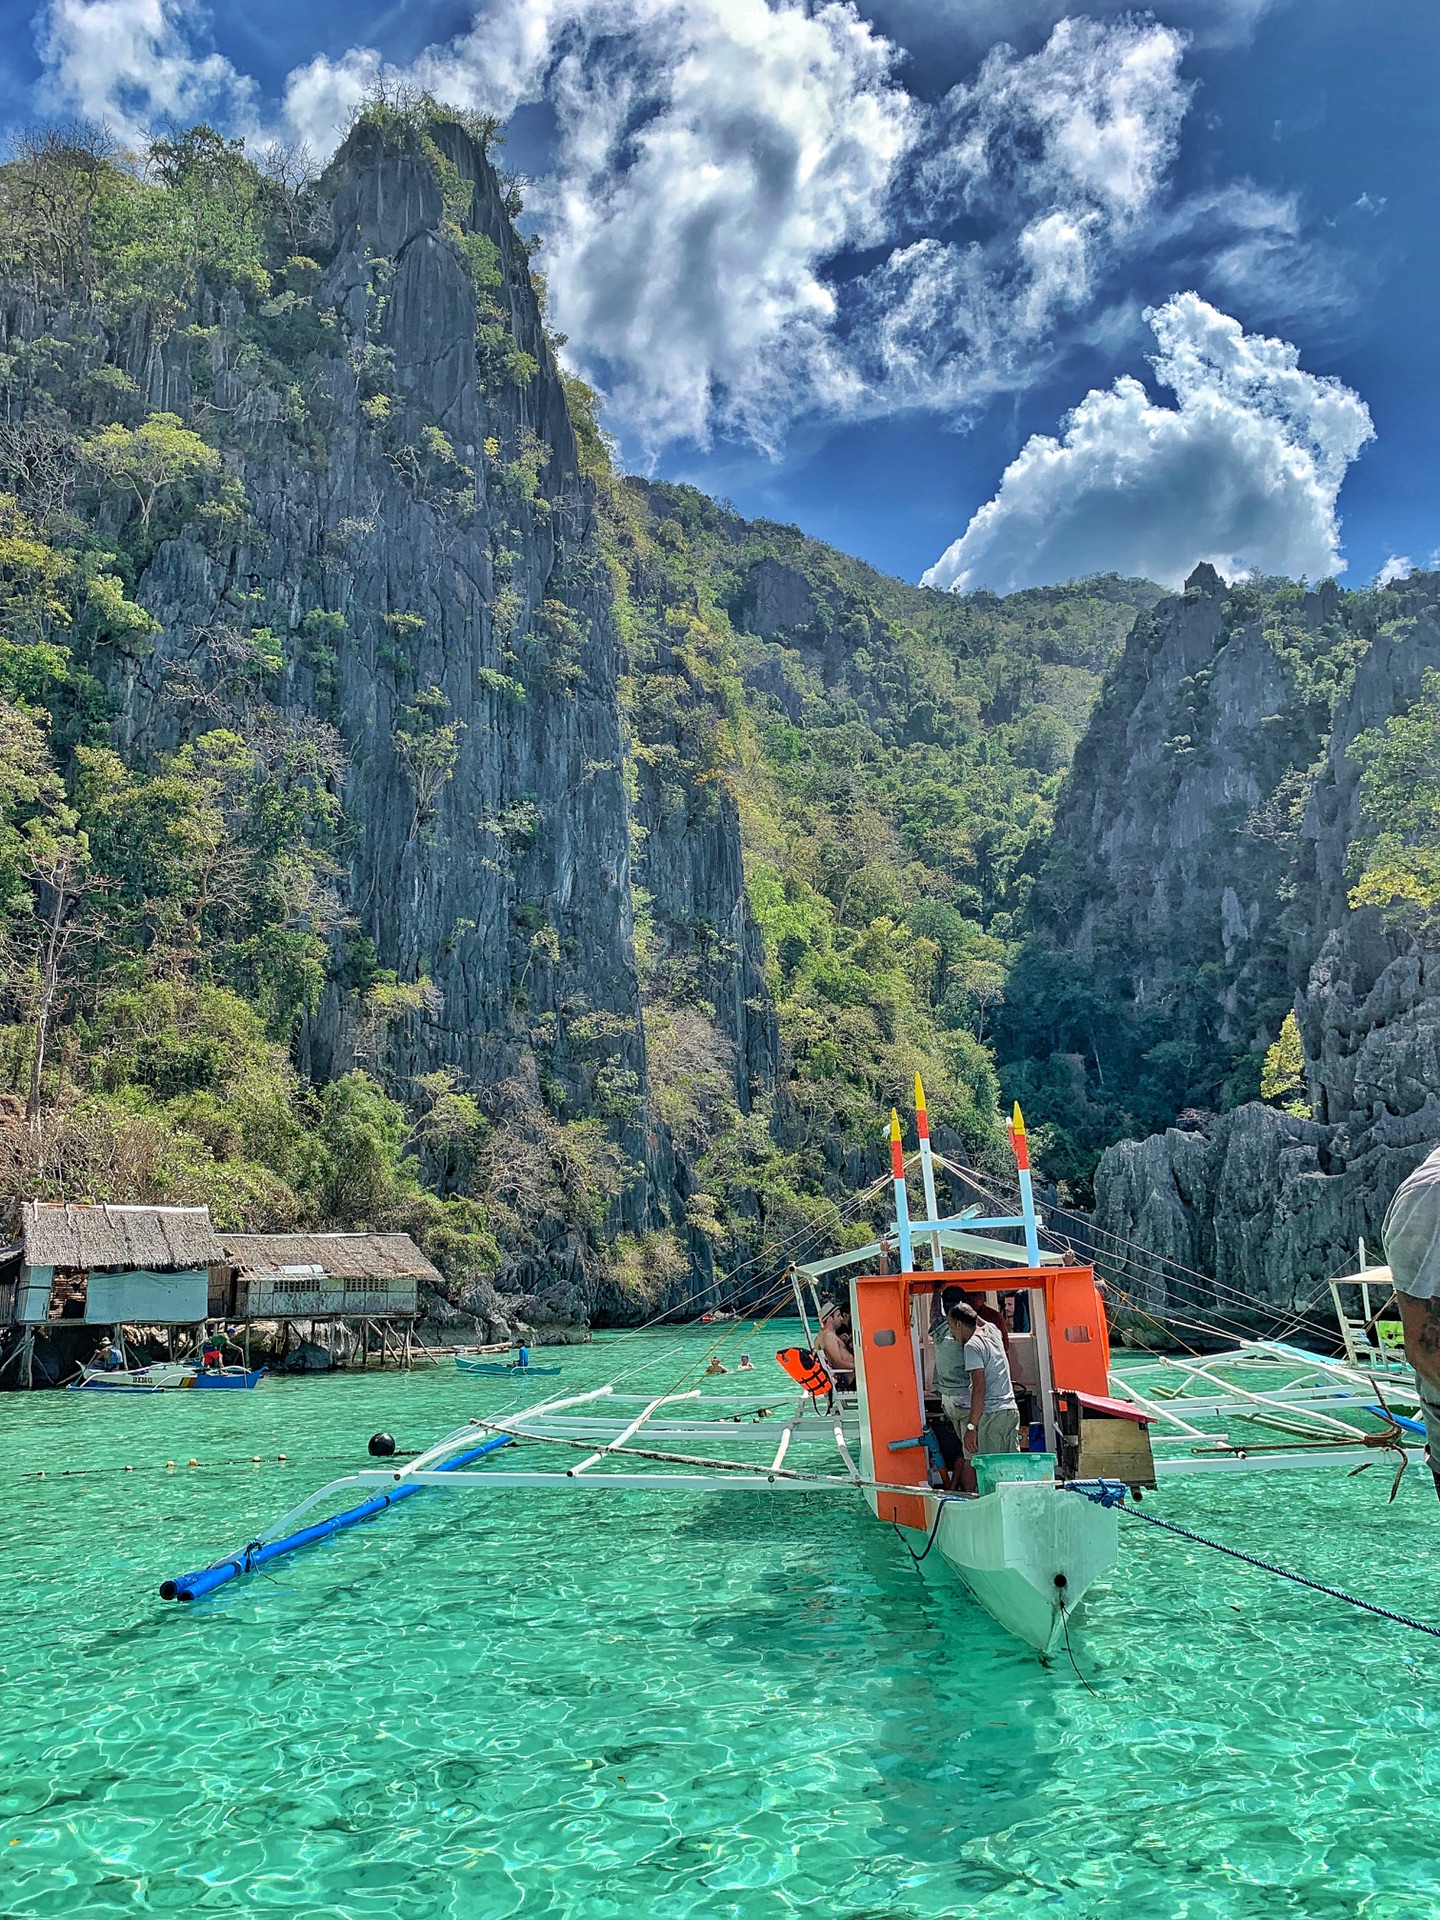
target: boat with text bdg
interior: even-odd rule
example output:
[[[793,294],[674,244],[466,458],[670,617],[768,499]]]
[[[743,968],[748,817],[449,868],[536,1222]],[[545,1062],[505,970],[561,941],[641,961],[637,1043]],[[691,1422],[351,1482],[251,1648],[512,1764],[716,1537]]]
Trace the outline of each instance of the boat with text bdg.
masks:
[[[151,1393],[176,1390],[254,1390],[267,1369],[250,1369],[237,1365],[206,1368],[196,1363],[180,1362],[162,1363],[136,1368],[107,1368],[86,1365],[78,1378],[70,1382],[68,1390],[108,1393]]]

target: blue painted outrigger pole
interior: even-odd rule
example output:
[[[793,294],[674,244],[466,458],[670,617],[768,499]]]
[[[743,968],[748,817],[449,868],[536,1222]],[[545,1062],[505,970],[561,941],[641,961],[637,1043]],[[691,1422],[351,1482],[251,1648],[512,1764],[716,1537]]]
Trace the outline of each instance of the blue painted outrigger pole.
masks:
[[[901,1271],[908,1273],[914,1270],[912,1240],[900,1123],[896,1110],[892,1108],[889,1133],[898,1241],[901,1266]]]
[[[240,1575],[251,1572],[269,1561],[330,1536],[373,1517],[423,1489],[423,1485],[403,1484],[327,1519],[276,1540],[252,1542],[239,1553],[213,1565],[163,1582],[159,1593],[163,1599],[189,1602],[199,1598]],[[450,1472],[511,1443],[508,1435],[487,1441],[433,1469],[438,1472]]]

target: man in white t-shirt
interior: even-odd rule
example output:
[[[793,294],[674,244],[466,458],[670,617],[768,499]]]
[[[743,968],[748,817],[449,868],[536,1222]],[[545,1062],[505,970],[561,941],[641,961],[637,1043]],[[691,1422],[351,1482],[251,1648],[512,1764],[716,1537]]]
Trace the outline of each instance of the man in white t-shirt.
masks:
[[[946,1327],[935,1336],[935,1377],[945,1412],[960,1439],[963,1454],[957,1470],[962,1489],[974,1493],[977,1483],[970,1457],[977,1453],[1013,1453],[1018,1450],[1019,1416],[1007,1357],[1000,1334],[979,1319],[969,1302],[959,1301],[947,1308]]]
[[[1415,1371],[1421,1409],[1426,1425],[1429,1463],[1440,1494],[1440,1151],[1438,1147],[1400,1186],[1390,1204],[1382,1228],[1383,1243],[1397,1293],[1404,1330],[1406,1356]]]

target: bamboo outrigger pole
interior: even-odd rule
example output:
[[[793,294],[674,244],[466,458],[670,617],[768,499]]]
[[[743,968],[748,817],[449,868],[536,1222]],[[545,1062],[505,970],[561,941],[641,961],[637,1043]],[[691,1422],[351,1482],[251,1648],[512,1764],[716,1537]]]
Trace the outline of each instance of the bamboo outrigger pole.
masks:
[[[1020,1106],[1017,1100],[1013,1106],[1013,1113],[1007,1129],[1015,1156],[1020,1188],[1024,1233],[1029,1265],[1032,1269],[1039,1266],[1038,1230],[1034,1203],[1027,1134]]]
[[[897,1233],[902,1273],[914,1272],[908,1201],[900,1123],[897,1111],[892,1108],[890,1120],[890,1143],[896,1212]]]
[[[213,1565],[163,1582],[159,1591],[162,1599],[192,1602],[242,1574],[250,1572],[269,1561],[372,1518],[421,1490],[430,1483],[408,1479],[412,1469],[394,1472],[395,1485],[353,1507],[280,1538],[253,1541],[239,1553]],[[507,1433],[462,1452],[434,1469],[439,1473],[450,1473],[513,1442]],[[357,1483],[366,1476],[356,1476]]]
[[[931,1222],[939,1222],[939,1214],[925,1094],[920,1074],[915,1074],[915,1106],[922,1177],[927,1219]],[[944,1261],[938,1227],[930,1230],[931,1266],[933,1271],[943,1271]]]

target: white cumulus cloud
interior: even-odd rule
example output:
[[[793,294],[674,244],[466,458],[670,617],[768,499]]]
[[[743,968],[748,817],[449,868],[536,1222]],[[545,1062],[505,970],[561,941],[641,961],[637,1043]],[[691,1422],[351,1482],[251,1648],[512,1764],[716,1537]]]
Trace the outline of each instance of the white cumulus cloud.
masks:
[[[1319,577],[1343,571],[1335,503],[1346,471],[1374,430],[1361,398],[1337,380],[1301,371],[1295,346],[1253,334],[1191,292],[1146,313],[1160,347],[1152,362],[1157,380],[1175,394],[1175,406],[1159,405],[1132,376],[1088,394],[1065,420],[1061,438],[1034,436],[1005,471],[998,491],[923,579],[930,586],[962,591],[984,587],[1000,592],[1108,571],[1178,586],[1198,561],[1207,559],[1231,579],[1251,572]]]
[[[767,4],[767,0],[669,0],[651,59],[608,58],[588,34],[562,57],[552,87],[561,129],[556,178],[541,190],[548,272],[557,318],[583,364],[605,376],[613,406],[644,442],[707,438],[714,419],[733,421],[763,444],[803,399],[845,409],[856,380],[832,341],[838,296],[820,270],[834,255],[884,240],[886,204],[896,165],[914,137],[916,109],[889,77],[893,51],[846,5]]]
[[[1063,322],[1088,307],[1107,272],[1152,229],[1190,93],[1180,76],[1184,36],[1151,22],[1066,19],[1036,54],[1021,58],[1007,45],[991,50],[972,81],[954,87],[933,113],[907,195],[911,218],[933,230],[896,249],[852,289],[849,340],[864,379],[857,406],[876,411],[908,403],[967,413],[997,391],[1026,386],[1050,362]],[[962,242],[936,237],[961,215],[979,234]]]
[[[148,131],[170,121],[186,124],[211,116],[235,131],[247,132],[254,119],[255,86],[221,54],[200,52],[193,41],[205,18],[195,0],[53,0],[41,22],[36,44],[44,70],[39,94],[45,105],[72,110],[107,126],[124,145],[142,145]]]
[[[939,108],[944,145],[924,173],[927,184],[957,188],[972,205],[1057,201],[1082,204],[1120,219],[1137,217],[1150,206],[1170,159],[1190,91],[1178,80],[1185,36],[1153,22],[1098,23],[1085,17],[1060,20],[1042,49],[1023,59],[1003,43],[988,52],[973,82],[955,86]]]

